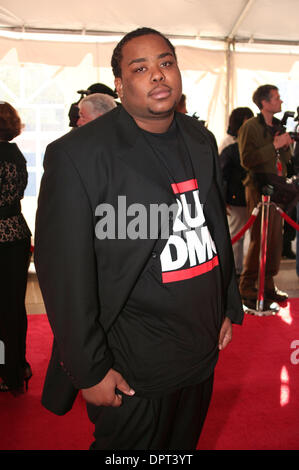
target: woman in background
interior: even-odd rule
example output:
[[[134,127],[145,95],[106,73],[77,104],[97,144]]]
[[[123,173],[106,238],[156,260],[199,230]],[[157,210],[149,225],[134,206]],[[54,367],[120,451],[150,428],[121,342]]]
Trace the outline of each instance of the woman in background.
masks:
[[[9,103],[0,101],[0,339],[4,345],[5,356],[4,364],[0,365],[0,376],[2,380],[0,384],[0,392],[7,392],[18,393],[24,391],[24,382],[28,389],[28,381],[32,375],[31,367],[26,360],[26,350],[27,318],[25,306],[25,299],[30,251],[31,233],[21,212],[21,203],[27,183],[28,175],[26,167],[26,160],[15,143],[9,142],[21,133],[22,124],[17,112]]]
[[[241,165],[238,144],[238,133],[240,128],[245,121],[253,117],[254,115],[251,109],[247,107],[240,107],[233,110],[230,116],[228,134],[234,138],[234,142],[224,147],[220,154],[220,163],[222,170],[229,226],[231,238],[238,234],[245,224],[249,216],[245,196],[245,189],[243,182],[246,176],[246,171]],[[233,244],[233,250],[235,262],[236,272],[238,279],[241,274],[243,267],[244,243],[244,236]]]

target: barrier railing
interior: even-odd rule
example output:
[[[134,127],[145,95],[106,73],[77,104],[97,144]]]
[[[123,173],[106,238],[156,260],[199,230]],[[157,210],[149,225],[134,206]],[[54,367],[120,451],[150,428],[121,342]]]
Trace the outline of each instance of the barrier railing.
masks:
[[[270,196],[266,195],[262,195],[262,200],[253,210],[247,222],[235,236],[231,238],[231,243],[234,244],[251,228],[259,214],[262,207],[261,222],[260,258],[260,261],[258,277],[258,293],[256,305],[256,310],[248,307],[244,306],[244,312],[259,315],[274,315],[279,309],[279,305],[273,302],[270,307],[264,310],[265,306],[264,290],[265,284],[265,274],[267,255],[267,239],[268,233],[269,213],[270,205],[274,206],[282,218],[289,224],[299,232],[299,225],[295,222],[278,206],[274,203],[270,201]],[[31,253],[34,253],[34,247],[32,244],[31,249]]]
[[[245,233],[253,224],[257,217],[258,216],[261,205],[261,203],[259,203],[257,207],[253,209],[252,213],[246,224],[243,227],[231,240],[232,244],[236,243]]]
[[[299,232],[299,225],[292,219],[278,206],[270,200],[270,196],[266,195],[262,195],[262,201],[254,209],[250,217],[247,222],[243,227],[231,240],[232,244],[236,243],[254,223],[258,215],[261,207],[262,208],[261,221],[260,253],[259,263],[258,284],[258,294],[256,304],[256,309],[249,308],[245,305],[243,306],[245,312],[261,316],[262,315],[273,315],[279,311],[279,305],[274,302],[265,309],[265,299],[264,295],[265,285],[265,275],[267,255],[267,241],[268,233],[269,215],[270,205],[274,206],[282,218],[289,224]]]

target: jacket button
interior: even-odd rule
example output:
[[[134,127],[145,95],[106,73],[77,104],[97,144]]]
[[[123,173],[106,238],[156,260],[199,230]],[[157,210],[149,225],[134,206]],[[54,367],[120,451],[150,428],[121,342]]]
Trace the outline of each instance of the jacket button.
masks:
[[[157,254],[154,250],[152,253],[152,257],[153,259],[157,258]]]

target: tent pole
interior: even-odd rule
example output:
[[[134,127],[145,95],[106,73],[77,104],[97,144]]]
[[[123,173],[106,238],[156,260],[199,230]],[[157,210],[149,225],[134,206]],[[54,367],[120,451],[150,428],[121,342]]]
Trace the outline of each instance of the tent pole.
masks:
[[[226,44],[227,42],[226,53],[226,93],[225,114],[225,125],[227,126],[231,109],[231,94],[232,90],[231,83],[231,71],[232,73],[231,66],[232,68],[231,59],[232,58],[231,45],[232,43],[230,39],[227,39]]]
[[[245,18],[248,14],[255,1],[256,0],[247,0],[247,2],[241,13],[237,19],[236,20],[228,36],[230,39],[234,38],[237,32],[240,25],[241,25]]]

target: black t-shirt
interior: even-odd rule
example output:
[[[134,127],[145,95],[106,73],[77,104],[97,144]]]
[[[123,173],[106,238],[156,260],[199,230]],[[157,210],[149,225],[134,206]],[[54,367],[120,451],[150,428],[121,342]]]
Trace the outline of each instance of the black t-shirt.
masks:
[[[212,373],[218,357],[218,339],[223,317],[221,282],[216,248],[207,228],[199,198],[199,193],[190,158],[181,136],[174,123],[166,134],[153,134],[143,131],[145,137],[153,151],[153,158],[158,158],[169,177],[169,183],[177,198],[178,210],[168,239],[158,239],[155,250],[138,280],[123,310],[108,335],[109,346],[112,350],[115,358],[114,368],[120,372],[140,396],[150,396],[171,392],[181,387],[198,383],[204,380]]]

